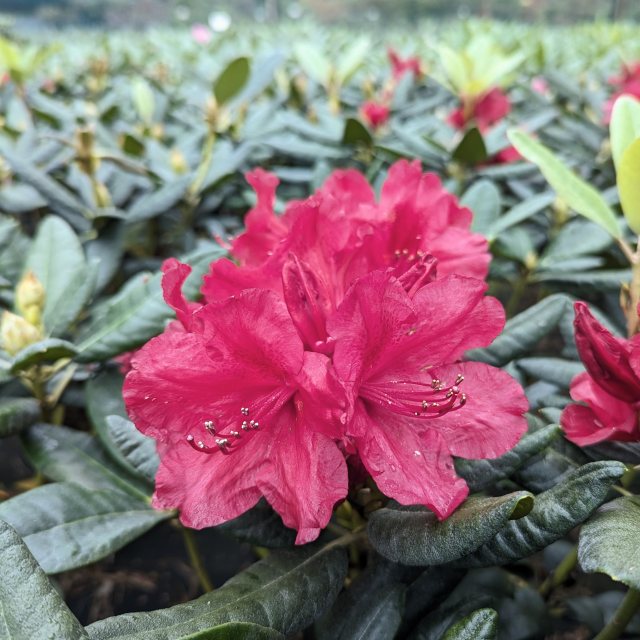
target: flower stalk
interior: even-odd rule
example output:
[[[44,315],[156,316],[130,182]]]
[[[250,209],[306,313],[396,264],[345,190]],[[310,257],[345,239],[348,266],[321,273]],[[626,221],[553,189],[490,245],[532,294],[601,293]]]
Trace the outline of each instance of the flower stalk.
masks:
[[[180,528],[190,563],[197,575],[202,590],[206,593],[214,590],[214,586],[207,572],[201,555],[194,536],[192,530],[181,525]]]
[[[610,621],[600,633],[596,636],[595,640],[615,640],[620,637],[635,614],[640,608],[640,591],[633,589],[629,589],[623,600]]]

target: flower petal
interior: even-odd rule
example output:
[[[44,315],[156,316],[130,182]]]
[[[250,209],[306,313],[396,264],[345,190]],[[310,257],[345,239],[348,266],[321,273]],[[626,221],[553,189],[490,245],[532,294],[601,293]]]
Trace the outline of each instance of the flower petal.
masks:
[[[265,458],[266,462],[257,475],[258,487],[267,500],[281,516],[285,525],[298,530],[295,544],[303,544],[315,540],[330,520],[335,504],[347,496],[348,476],[346,462],[338,447],[330,438],[306,428],[303,417],[296,419],[293,413],[286,418],[282,418],[277,437]]]
[[[421,427],[417,420],[406,419],[365,404],[359,400],[351,428],[360,458],[381,491],[386,495],[405,505],[421,504],[432,510],[439,519],[446,518],[467,496],[468,488],[464,480],[456,476],[451,456],[444,440],[437,431],[431,429],[419,431]]]
[[[523,415],[528,409],[528,402],[520,385],[506,372],[482,363],[466,362],[437,367],[431,372],[445,384],[452,383],[460,373],[465,377],[458,387],[466,395],[466,402],[461,408],[429,421],[427,425],[437,431],[443,438],[449,451],[455,456],[473,459],[498,457],[514,447],[527,429],[527,422]]]

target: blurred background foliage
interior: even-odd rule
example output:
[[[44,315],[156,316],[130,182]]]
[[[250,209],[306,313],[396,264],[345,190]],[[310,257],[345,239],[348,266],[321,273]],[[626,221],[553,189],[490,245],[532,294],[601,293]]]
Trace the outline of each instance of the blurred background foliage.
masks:
[[[138,27],[194,21],[205,21],[212,11],[226,11],[235,18],[263,22],[270,22],[283,19],[294,20],[309,18],[328,23],[364,23],[375,29],[392,22],[398,24],[413,24],[423,18],[461,18],[474,16],[534,22],[567,23],[595,19],[636,20],[640,19],[640,3],[636,0],[572,0],[568,2],[553,0],[215,0],[133,0],[0,0],[0,12],[4,23],[16,22],[31,28],[85,24],[113,27]]]

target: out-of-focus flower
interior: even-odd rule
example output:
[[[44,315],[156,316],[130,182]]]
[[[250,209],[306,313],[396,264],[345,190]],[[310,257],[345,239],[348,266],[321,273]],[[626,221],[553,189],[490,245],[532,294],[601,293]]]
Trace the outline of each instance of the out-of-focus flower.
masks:
[[[205,25],[200,23],[195,23],[191,28],[191,35],[194,41],[201,45],[205,45],[209,43],[212,38],[212,34],[209,28]]]
[[[23,349],[41,340],[43,336],[40,330],[21,316],[12,313],[8,311],[4,311],[0,323],[0,346],[11,356],[15,355]]]
[[[613,106],[618,98],[625,95],[631,96],[640,99],[640,62],[623,65],[620,75],[609,78],[609,84],[614,87],[615,92],[605,104],[604,112],[604,118],[606,123],[610,123]]]
[[[372,100],[364,102],[360,108],[360,114],[362,118],[368,126],[374,129],[378,129],[389,121],[390,111],[389,106],[383,103]]]
[[[422,74],[420,57],[415,56],[403,58],[391,47],[387,47],[387,52],[392,69],[392,74],[395,79],[398,80],[403,77],[405,73],[412,73],[417,78]]]
[[[640,440],[640,428],[638,424],[638,411],[640,407],[640,336],[627,340],[615,337],[593,317],[585,303],[578,301],[575,305],[575,327],[576,345],[587,372],[576,376],[571,385],[571,399],[584,404],[569,405],[562,413],[561,423],[568,439],[581,446],[593,444],[605,440]]]
[[[533,91],[541,95],[548,95],[550,91],[548,82],[544,77],[540,76],[535,76],[531,81],[531,87]]]
[[[17,284],[15,292],[15,305],[17,312],[31,324],[38,328],[41,324],[45,301],[45,290],[41,282],[32,271],[28,271]]]

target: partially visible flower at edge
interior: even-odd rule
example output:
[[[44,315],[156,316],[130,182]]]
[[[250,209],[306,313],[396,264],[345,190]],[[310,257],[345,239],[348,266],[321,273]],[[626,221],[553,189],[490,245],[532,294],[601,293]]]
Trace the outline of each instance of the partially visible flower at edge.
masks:
[[[390,115],[390,107],[386,104],[373,100],[369,100],[362,104],[360,108],[360,114],[362,118],[368,126],[374,129],[378,129],[388,122]]]
[[[417,79],[422,73],[420,57],[415,56],[411,56],[403,59],[392,47],[388,47],[387,50],[388,57],[392,68],[392,74],[395,80],[401,79],[405,73],[412,73]]]
[[[580,404],[571,404],[564,409],[561,418],[561,425],[568,439],[580,446],[591,445],[605,440],[620,441],[640,441],[640,428],[638,422],[638,413],[640,409],[640,335],[628,340],[615,337],[593,317],[586,304],[582,302],[576,302],[574,323],[577,348],[587,371],[574,377],[570,389],[572,399]]]

